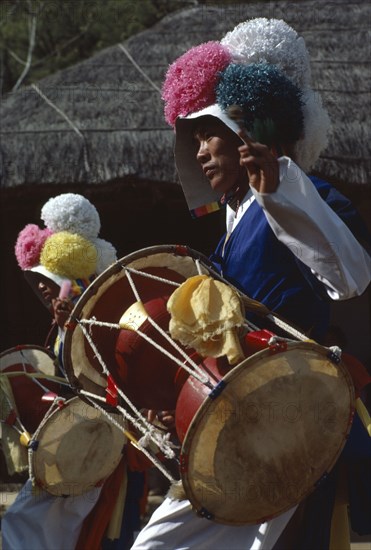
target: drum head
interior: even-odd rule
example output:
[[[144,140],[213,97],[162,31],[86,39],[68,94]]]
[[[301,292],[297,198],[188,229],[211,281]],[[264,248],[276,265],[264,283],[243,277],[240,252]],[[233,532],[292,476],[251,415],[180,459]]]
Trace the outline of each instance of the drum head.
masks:
[[[29,432],[34,432],[44,416],[50,405],[51,404],[40,400],[44,394],[44,390],[28,376],[19,376],[9,376],[9,380],[14,400],[13,406],[22,423]],[[37,346],[27,345],[24,345],[6,350],[0,354],[0,373],[20,372],[24,371],[32,373],[39,372],[52,377],[55,373],[55,367],[52,355],[44,348]],[[50,390],[58,393],[59,386],[55,383],[42,379],[41,383]],[[1,410],[6,412],[9,408],[9,403],[4,403],[1,403]],[[1,399],[5,399],[4,395]]]
[[[78,301],[71,315],[72,321],[66,333],[64,345],[64,364],[70,383],[78,392],[82,390],[90,392],[97,396],[106,397],[107,378],[96,352],[86,338],[78,321],[95,319],[101,322],[117,324],[124,313],[138,301],[123,268],[131,268],[141,272],[130,274],[141,300],[157,323],[166,331],[168,327],[169,316],[166,310],[167,297],[186,279],[198,273],[195,260],[202,256],[185,247],[169,245],[146,248],[129,255],[119,260],[99,276],[89,287]],[[179,366],[134,331],[94,325],[88,327],[93,342],[101,358],[118,386],[133,401],[136,406],[161,410],[175,408],[177,394],[175,388]],[[175,352],[169,343],[146,321],[139,327],[162,347]],[[207,259],[202,257],[203,262],[210,264]],[[178,359],[185,360],[182,356],[178,354]],[[152,275],[154,279],[141,275]]]
[[[108,420],[104,414],[76,397],[66,402],[64,407],[53,412],[37,434],[37,445],[33,441],[32,448],[37,448],[32,453],[32,475],[37,485],[54,495],[61,496],[76,496],[84,493],[101,484],[114,470],[120,461],[126,438],[121,430]],[[118,423],[123,424],[120,415],[112,415]]]
[[[354,408],[353,386],[346,368],[341,364],[335,364],[327,358],[328,349],[314,344],[298,343],[288,345],[288,350],[277,353],[266,350],[257,353],[244,361],[224,377],[225,389],[214,399],[207,398],[196,413],[188,429],[182,448],[182,479],[186,495],[198,513],[217,522],[234,525],[262,523],[284,512],[299,502],[315,488],[332,468],[342,449],[351,425]]]
[[[51,376],[55,374],[55,367],[53,357],[51,353],[43,347],[28,345],[22,345],[6,350],[0,353],[0,372],[12,371],[13,367],[27,365],[33,368],[35,372],[41,372],[46,375]]]

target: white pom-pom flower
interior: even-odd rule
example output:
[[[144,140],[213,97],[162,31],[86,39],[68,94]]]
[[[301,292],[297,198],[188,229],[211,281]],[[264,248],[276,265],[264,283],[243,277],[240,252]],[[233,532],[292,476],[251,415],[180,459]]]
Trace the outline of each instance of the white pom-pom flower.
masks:
[[[96,271],[97,275],[101,274],[104,271],[117,260],[117,254],[116,250],[113,245],[104,239],[97,238],[92,240],[92,242],[95,246],[97,250],[97,264]]]
[[[88,239],[93,239],[98,236],[100,229],[100,220],[99,215],[95,207],[90,202],[90,201],[81,195],[72,193],[65,193],[53,198],[49,199],[43,207],[41,213],[41,218],[44,222],[46,226],[54,232],[65,231],[77,234]]]
[[[239,24],[221,40],[222,45],[228,49],[234,63],[247,64],[265,62],[276,66],[295,84],[302,90],[304,129],[304,136],[295,144],[295,160],[304,171],[308,171],[314,164],[327,143],[328,135],[331,124],[327,111],[323,106],[320,94],[311,90],[311,75],[309,54],[303,38],[299,36],[295,30],[282,20],[262,18],[257,18]]]
[[[304,119],[304,138],[295,143],[295,160],[305,173],[312,167],[319,157],[322,150],[326,147],[331,124],[327,110],[323,106],[321,97],[319,93],[309,89],[304,91],[302,95],[303,107],[302,107]]]
[[[310,87],[311,77],[309,54],[303,38],[298,35],[295,30],[282,20],[261,18],[257,18],[239,24],[222,39],[221,44],[227,48],[232,56],[232,60],[236,63],[247,64],[264,62],[275,65],[300,88]]]

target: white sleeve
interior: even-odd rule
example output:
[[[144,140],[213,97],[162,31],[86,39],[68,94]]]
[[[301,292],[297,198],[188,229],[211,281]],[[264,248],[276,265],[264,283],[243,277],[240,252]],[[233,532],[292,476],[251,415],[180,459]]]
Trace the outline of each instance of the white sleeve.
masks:
[[[312,182],[292,160],[282,156],[279,160],[280,183],[275,193],[260,193],[252,188],[256,200],[263,209],[268,222],[276,237],[292,251],[295,256],[311,269],[312,273],[325,285],[328,295],[335,300],[343,300],[362,294],[369,284],[371,277],[371,258],[364,248],[360,244],[346,225],[320,196]]]

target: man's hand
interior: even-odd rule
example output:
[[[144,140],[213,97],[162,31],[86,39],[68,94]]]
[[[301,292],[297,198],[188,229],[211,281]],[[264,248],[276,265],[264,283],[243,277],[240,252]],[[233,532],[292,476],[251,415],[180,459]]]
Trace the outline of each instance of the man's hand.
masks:
[[[156,424],[156,422],[161,424],[170,431],[175,428],[175,410],[168,411],[170,410],[162,411],[152,410],[148,410],[147,415],[148,420],[152,423]]]
[[[240,155],[240,164],[246,168],[248,174],[250,186],[254,188],[261,193],[273,193],[277,190],[279,183],[279,165],[276,157],[268,146],[252,141],[243,130],[239,130],[239,135],[245,144],[238,148]]]

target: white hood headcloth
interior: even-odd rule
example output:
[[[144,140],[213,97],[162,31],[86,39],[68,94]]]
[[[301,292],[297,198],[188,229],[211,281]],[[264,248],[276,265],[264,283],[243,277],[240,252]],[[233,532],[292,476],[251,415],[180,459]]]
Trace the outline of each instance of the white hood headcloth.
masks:
[[[175,124],[176,133],[175,150],[175,161],[179,177],[190,212],[193,217],[199,217],[217,210],[220,208],[220,202],[221,194],[219,194],[212,189],[209,181],[204,174],[200,165],[196,157],[198,147],[194,137],[194,131],[196,126],[202,118],[215,118],[221,121],[234,132],[238,133],[238,125],[225,114],[219,105],[215,104],[198,112],[185,117],[178,117]]]
[[[49,287],[55,287],[56,291],[56,295],[59,294],[62,285],[66,278],[58,275],[46,269],[43,265],[39,265],[24,271],[25,278],[37,296],[41,301],[46,308],[48,309],[52,308],[50,302],[46,300],[42,294],[39,289],[39,284],[40,282],[44,284]]]

